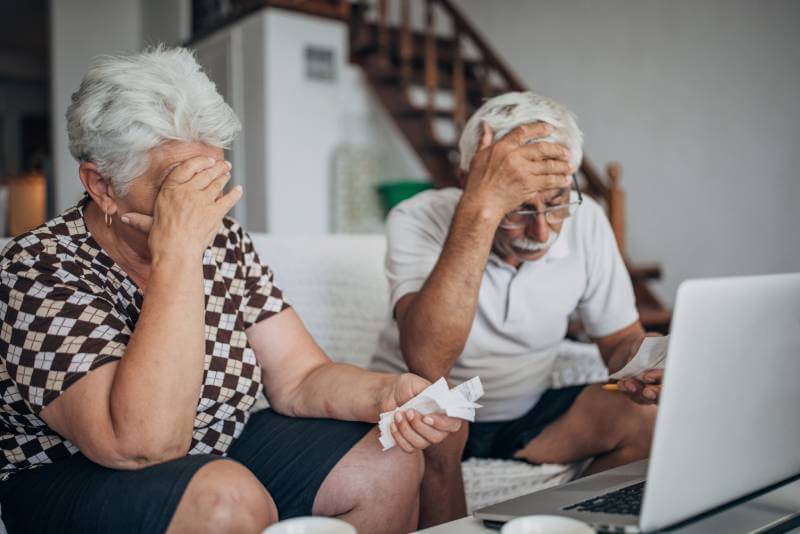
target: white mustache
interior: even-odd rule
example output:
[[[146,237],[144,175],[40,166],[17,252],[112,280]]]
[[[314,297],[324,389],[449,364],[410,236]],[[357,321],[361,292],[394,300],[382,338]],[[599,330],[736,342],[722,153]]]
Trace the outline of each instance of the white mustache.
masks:
[[[512,247],[529,252],[536,252],[548,249],[552,246],[558,237],[558,233],[550,231],[547,240],[544,242],[535,241],[525,237],[517,238],[511,241]]]

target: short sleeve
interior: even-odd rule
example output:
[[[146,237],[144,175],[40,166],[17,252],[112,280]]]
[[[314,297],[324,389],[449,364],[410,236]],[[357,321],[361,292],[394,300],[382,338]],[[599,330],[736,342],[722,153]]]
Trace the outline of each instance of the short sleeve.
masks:
[[[393,312],[398,301],[405,295],[419,291],[436,265],[444,245],[458,198],[450,189],[424,192],[394,208],[389,214],[386,227],[387,245],[385,268],[390,294],[390,305]]]
[[[15,383],[20,394],[33,413],[37,414],[87,373],[105,364],[119,360],[124,354],[131,332],[125,320],[108,300],[94,294],[74,276],[55,268],[40,269],[34,264],[15,263],[0,273],[0,358],[4,359],[9,378]]]
[[[262,263],[255,249],[251,238],[247,232],[242,231],[241,245],[243,254],[244,292],[241,308],[245,329],[278,313],[290,307],[282,292],[274,283],[274,277],[272,271]]]
[[[596,338],[603,337],[623,329],[636,321],[638,316],[633,289],[629,274],[619,251],[612,229],[601,207],[593,202],[588,202],[580,209],[586,209],[587,218],[579,223],[587,225],[582,233],[584,240],[582,244],[585,251],[587,278],[586,287],[578,306],[578,311],[589,336]]]

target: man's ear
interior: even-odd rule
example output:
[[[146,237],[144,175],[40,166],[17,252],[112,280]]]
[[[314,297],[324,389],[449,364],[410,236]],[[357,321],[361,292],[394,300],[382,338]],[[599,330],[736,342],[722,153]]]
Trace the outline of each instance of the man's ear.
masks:
[[[117,201],[116,196],[111,185],[99,172],[95,164],[91,162],[82,162],[79,167],[79,175],[85,189],[94,202],[100,207],[103,212],[109,215],[114,215],[118,210]]]

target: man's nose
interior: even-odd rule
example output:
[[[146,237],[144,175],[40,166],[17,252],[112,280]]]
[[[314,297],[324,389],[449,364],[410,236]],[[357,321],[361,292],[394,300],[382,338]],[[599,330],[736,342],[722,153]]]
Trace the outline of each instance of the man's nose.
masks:
[[[526,228],[526,236],[541,243],[545,242],[549,236],[550,229],[545,219],[545,214],[537,213],[535,217],[529,223]]]

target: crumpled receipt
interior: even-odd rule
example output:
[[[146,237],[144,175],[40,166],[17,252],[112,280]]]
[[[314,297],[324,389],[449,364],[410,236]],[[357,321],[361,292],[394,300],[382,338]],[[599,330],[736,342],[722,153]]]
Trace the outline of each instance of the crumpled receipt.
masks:
[[[646,371],[653,369],[664,369],[666,364],[667,351],[669,340],[669,336],[649,336],[644,338],[643,342],[635,356],[620,370],[609,376],[609,378],[618,380],[626,378],[639,377]]]
[[[396,412],[413,409],[424,416],[433,413],[444,413],[448,416],[474,422],[475,409],[482,407],[474,402],[484,394],[483,385],[477,376],[449,390],[446,379],[441,378],[416,396],[398,408],[381,414],[379,423],[380,435],[379,439],[384,451],[390,449],[395,446],[395,442],[391,434],[390,427]]]

